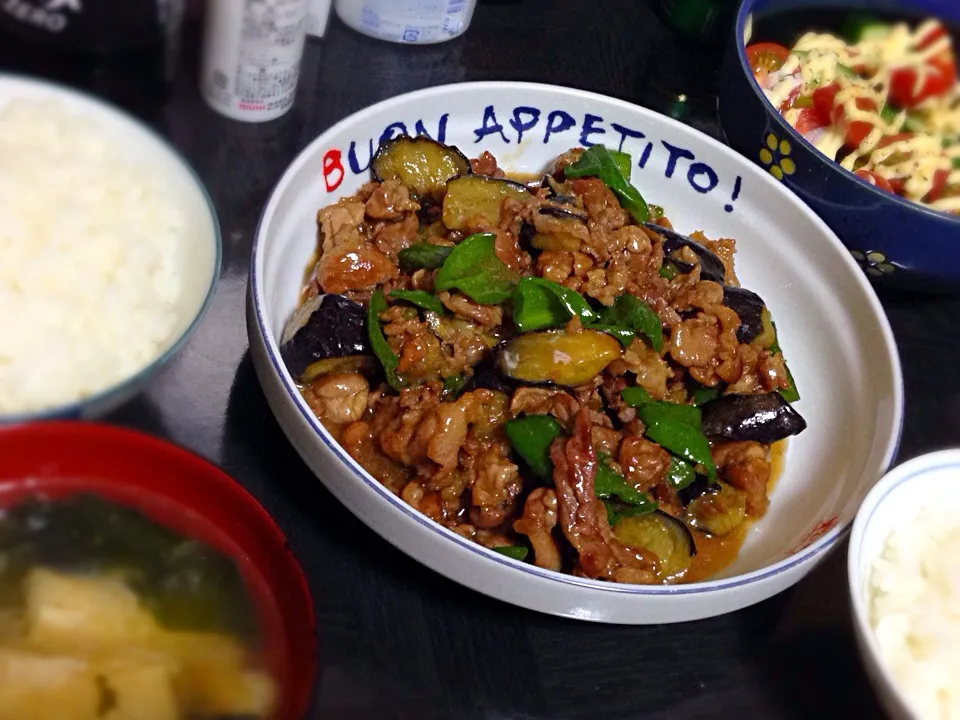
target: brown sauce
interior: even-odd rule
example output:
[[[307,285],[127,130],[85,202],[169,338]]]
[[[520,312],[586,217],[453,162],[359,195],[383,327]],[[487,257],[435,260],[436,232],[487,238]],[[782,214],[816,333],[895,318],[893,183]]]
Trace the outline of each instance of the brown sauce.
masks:
[[[754,521],[748,519],[733,531],[724,536],[711,536],[704,533],[692,530],[697,552],[690,567],[676,583],[683,584],[704,581],[709,579],[732,563],[736,559]],[[784,440],[771,445],[769,457],[771,464],[771,476],[768,486],[768,495],[772,492],[783,470],[787,442]]]

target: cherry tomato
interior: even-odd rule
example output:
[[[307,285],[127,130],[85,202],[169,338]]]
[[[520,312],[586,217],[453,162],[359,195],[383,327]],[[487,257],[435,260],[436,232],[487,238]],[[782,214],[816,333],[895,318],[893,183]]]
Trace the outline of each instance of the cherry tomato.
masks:
[[[828,123],[824,123],[820,114],[813,108],[803,108],[799,113],[796,120],[795,128],[800,134],[804,135],[811,131],[821,127],[825,127]]]
[[[923,199],[926,202],[933,202],[937,200],[942,196],[950,174],[950,170],[944,169],[940,169],[935,172],[932,183],[931,189]]]
[[[745,51],[748,63],[755,76],[768,74],[777,70],[782,67],[790,53],[789,49],[777,43],[765,42],[760,42],[747,47]]]
[[[953,54],[949,51],[927,60],[923,82],[917,90],[917,72],[911,68],[898,68],[893,70],[891,74],[889,93],[890,102],[897,107],[906,108],[913,108],[927,98],[942,95],[950,91],[956,82],[957,72]]]
[[[828,85],[815,89],[812,95],[812,101],[814,110],[818,113],[823,125],[829,125],[832,119],[835,99],[840,89],[838,83],[830,83]]]
[[[799,84],[792,89],[788,95],[779,106],[779,111],[781,115],[786,113],[790,109],[792,108],[795,101],[799,95],[802,86]]]
[[[836,97],[840,89],[837,83],[830,84],[816,89],[812,96],[813,107],[819,116],[823,125],[832,124],[845,131],[844,144],[853,147],[859,146],[871,131],[873,127],[870,123],[863,121],[845,122],[843,105],[836,105]],[[876,111],[876,103],[868,98],[857,98],[855,102],[858,109],[867,111],[871,110]]]
[[[849,147],[854,148],[858,147],[866,138],[872,130],[872,125],[866,122],[860,121],[853,121],[847,128],[844,140],[844,144]]]
[[[894,187],[887,179],[874,172],[862,169],[855,172],[857,176],[865,180],[870,184],[880,189],[890,193],[894,193]]]
[[[905,186],[906,178],[891,178],[889,181],[894,193],[900,196],[903,196],[905,192]]]
[[[900,133],[888,136],[881,139],[877,144],[877,149],[885,147],[901,141],[910,139],[915,135],[912,133]]]
[[[937,40],[947,35],[947,30],[942,24],[937,23],[926,36],[919,40],[916,46],[916,50],[923,50],[930,46]]]

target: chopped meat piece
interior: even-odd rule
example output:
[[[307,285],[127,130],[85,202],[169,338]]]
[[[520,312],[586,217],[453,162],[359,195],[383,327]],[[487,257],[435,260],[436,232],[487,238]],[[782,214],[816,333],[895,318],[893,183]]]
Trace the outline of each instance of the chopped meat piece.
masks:
[[[531,256],[520,247],[517,235],[503,230],[497,230],[494,248],[495,256],[516,273],[526,273],[532,265]],[[502,215],[511,199],[508,198],[504,203]]]
[[[471,521],[478,527],[483,528],[495,527],[506,521],[513,512],[515,499],[522,488],[518,467],[508,459],[509,447],[506,442],[497,442],[483,449],[477,457],[473,458],[472,467],[467,469],[476,475],[472,485],[472,505],[470,512]]]
[[[350,199],[344,199],[333,205],[321,209],[318,213],[318,222],[320,226],[322,238],[322,249],[324,253],[333,249],[337,244],[337,237],[345,232],[348,235],[352,236],[363,221],[365,212],[364,204]]]
[[[774,354],[767,350],[763,350],[759,352],[756,364],[756,373],[760,383],[767,392],[788,388],[790,383],[783,357],[780,353]]]
[[[378,250],[391,258],[395,258],[399,252],[414,244],[417,240],[419,221],[415,213],[409,213],[396,222],[381,222],[376,225],[373,232],[374,240]]]
[[[537,261],[537,269],[540,276],[551,281],[562,285],[573,273],[574,258],[572,253],[564,251],[550,250],[545,250],[540,255]]]
[[[372,427],[370,422],[358,421],[348,425],[343,429],[340,442],[351,457],[395,494],[399,494],[409,478],[411,471],[400,463],[395,462],[384,454]]]
[[[771,465],[767,457],[767,450],[765,446],[753,441],[739,441],[713,445],[712,456],[720,475],[731,485],[741,490],[746,494],[747,514],[753,517],[760,517],[765,513],[768,503],[767,490],[771,474]]]
[[[715,318],[701,313],[697,317],[682,321],[673,328],[670,340],[670,354],[674,361],[685,367],[705,367],[711,364],[717,352],[719,333]]]
[[[442,291],[437,295],[445,307],[462,319],[474,322],[483,328],[493,328],[500,325],[503,320],[503,311],[500,306],[490,305],[482,305],[471,300],[467,297],[459,293],[453,293],[446,291]]]
[[[582,197],[591,222],[604,229],[611,230],[621,227],[626,224],[628,217],[627,212],[623,210],[617,198],[604,182],[597,178],[591,177],[575,179],[570,186],[576,194]]]
[[[605,508],[595,495],[594,483],[597,467],[597,461],[591,440],[589,411],[583,410],[577,415],[573,436],[554,440],[550,453],[554,466],[554,479],[558,503],[560,525],[564,535],[579,554],[579,566],[588,577],[605,579],[621,582],[650,584],[657,581],[657,559],[650,553],[642,549],[625,547],[615,536],[607,521]]]
[[[461,319],[441,318],[435,316],[422,319],[414,308],[397,304],[381,314],[382,328],[388,343],[399,359],[398,372],[407,380],[439,379],[458,374],[479,362],[495,340],[476,325]]]
[[[695,231],[690,237],[703,245],[709,250],[719,257],[724,266],[725,272],[725,281],[727,285],[739,286],[740,284],[734,269],[734,260],[736,249],[734,240],[730,239],[710,240],[700,231]]]
[[[505,173],[498,167],[495,157],[488,151],[484,151],[479,157],[470,160],[471,169],[474,174],[491,176],[492,177],[504,177]]]
[[[363,242],[343,243],[330,252],[325,252],[320,262],[318,281],[323,292],[338,294],[363,289],[372,289],[397,276],[398,266],[379,250]]]
[[[321,376],[302,389],[303,396],[313,412],[324,424],[340,425],[360,420],[366,410],[369,391],[369,385],[365,377],[356,373],[341,373]]]
[[[539,567],[556,571],[561,570],[561,556],[552,532],[557,523],[557,498],[554,489],[536,488],[528,496],[524,506],[523,516],[512,524],[514,531],[527,536],[533,548],[535,564]]]
[[[621,376],[627,373],[633,373],[636,377],[636,384],[644,388],[653,399],[660,400],[665,399],[667,395],[667,382],[673,377],[673,373],[663,358],[651,347],[644,340],[637,338],[631,344],[624,353],[622,357],[614,361],[608,366],[607,371],[610,375]]]
[[[515,390],[510,403],[510,414],[515,417],[521,414],[549,414],[558,420],[561,425],[568,429],[572,427],[573,420],[580,407],[578,402],[566,391],[550,388],[528,387],[522,387]]]
[[[365,205],[365,214],[373,220],[397,220],[403,217],[405,213],[420,211],[420,205],[410,197],[409,189],[398,180],[388,179],[383,182],[370,196]]]
[[[621,444],[619,460],[625,479],[639,491],[646,491],[663,482],[671,461],[669,453],[658,445],[642,437],[626,437]]]

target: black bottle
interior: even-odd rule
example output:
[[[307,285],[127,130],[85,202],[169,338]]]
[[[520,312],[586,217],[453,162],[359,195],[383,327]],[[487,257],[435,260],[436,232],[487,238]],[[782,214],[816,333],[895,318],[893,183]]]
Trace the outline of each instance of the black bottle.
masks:
[[[147,113],[162,97],[172,76],[178,51],[178,38],[185,0],[0,0],[0,69],[45,77],[101,95],[136,112]]]

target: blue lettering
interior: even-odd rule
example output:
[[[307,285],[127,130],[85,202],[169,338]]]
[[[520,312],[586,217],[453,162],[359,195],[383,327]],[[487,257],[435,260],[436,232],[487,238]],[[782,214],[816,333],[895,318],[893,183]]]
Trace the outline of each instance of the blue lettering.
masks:
[[[368,141],[369,145],[369,151],[368,158],[365,165],[361,167],[358,160],[356,149],[357,142],[351,141],[348,152],[348,161],[351,171],[355,174],[359,174],[369,169],[374,151],[373,144],[373,140],[372,139]]]
[[[503,131],[503,126],[498,122],[495,114],[493,105],[490,105],[485,108],[482,126],[474,131],[476,138],[475,142],[478,143],[485,137],[492,134],[499,134],[505,143],[509,144],[509,141]]]
[[[742,180],[741,176],[737,176],[735,180],[734,187],[731,197],[731,202],[724,205],[725,212],[732,212],[734,208],[732,203],[736,201],[741,191]]]
[[[556,110],[549,114],[543,142],[546,144],[552,135],[567,131],[575,125],[575,121],[573,117],[564,111]]]
[[[603,117],[587,113],[585,116],[581,134],[579,140],[581,144],[587,147],[597,144],[590,141],[589,136],[595,134],[606,134],[606,130],[597,126],[597,122],[603,122]]]
[[[415,125],[415,130],[417,134],[429,137],[440,143],[444,143],[446,134],[447,123],[449,118],[449,113],[444,113],[440,118],[438,122],[438,128],[436,137],[431,136],[426,130],[422,120],[418,120]]]
[[[683,158],[693,160],[695,156],[691,151],[672,145],[664,140],[660,143],[670,152],[665,173],[665,178],[671,178],[675,170],[678,158]]]
[[[694,162],[688,170],[687,177],[688,181],[693,188],[699,192],[704,194],[714,189],[718,183],[718,178],[716,172],[709,166],[700,162]],[[703,175],[706,179],[706,184],[702,184],[697,180]]]
[[[382,143],[392,139],[397,136],[409,134],[404,123],[400,122],[394,122],[386,127],[380,137],[379,142]]]
[[[517,106],[513,112],[513,118],[509,121],[511,125],[517,133],[517,144],[521,143],[524,132],[531,129],[538,123],[541,113],[539,109],[533,107],[523,106]],[[529,119],[525,122],[521,119],[525,114]]]
[[[631,129],[614,122],[611,122],[611,126],[616,132],[620,134],[620,141],[618,147],[618,151],[623,151],[624,144],[627,137],[641,139],[646,136],[643,132]]]
[[[652,152],[653,147],[653,143],[648,141],[642,152],[640,157],[638,161],[638,165],[641,169],[645,168],[646,164],[648,161]]]

